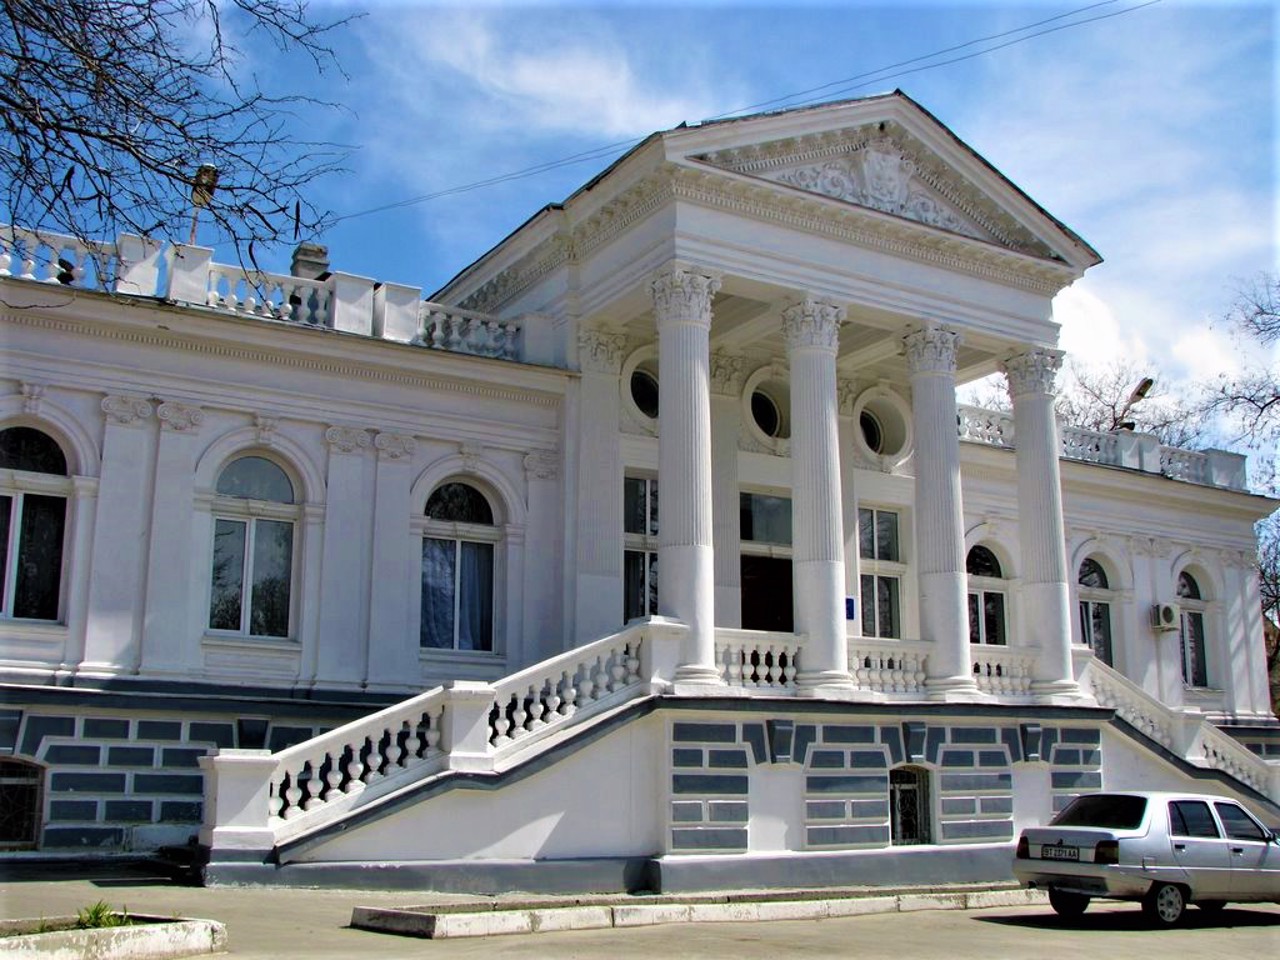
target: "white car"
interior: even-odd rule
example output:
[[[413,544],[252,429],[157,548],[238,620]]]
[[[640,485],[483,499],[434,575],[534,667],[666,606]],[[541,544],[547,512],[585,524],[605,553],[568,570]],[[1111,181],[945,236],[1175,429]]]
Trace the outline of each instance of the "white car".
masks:
[[[1156,792],[1089,793],[1076,798],[1046,826],[1024,829],[1019,839],[1014,861],[1014,874],[1024,886],[1047,890],[1052,908],[1063,917],[1079,917],[1093,898],[1141,901],[1146,914],[1162,927],[1179,923],[1189,902],[1206,911],[1220,910],[1228,901],[1280,902],[1280,839],[1237,802],[1218,796]]]

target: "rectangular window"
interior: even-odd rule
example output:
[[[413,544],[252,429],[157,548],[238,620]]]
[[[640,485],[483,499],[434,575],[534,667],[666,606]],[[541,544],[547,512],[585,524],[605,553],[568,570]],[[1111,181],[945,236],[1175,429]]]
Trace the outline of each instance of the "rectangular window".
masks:
[[[858,510],[859,522],[859,552],[862,559],[898,562],[900,558],[899,543],[898,514],[894,512],[864,508]]]
[[[242,599],[246,550],[247,522],[217,519],[215,523],[214,550],[212,569],[212,583],[209,625],[211,629],[237,631],[241,630]]]
[[[1081,633],[1084,644],[1090,647],[1097,658],[1109,666],[1113,666],[1109,608],[1109,604],[1104,602],[1081,600],[1079,606]]]
[[[27,494],[15,498],[5,497],[10,503],[10,510],[6,510],[5,543],[9,544],[14,525],[11,514],[16,513],[17,542],[6,549],[6,567],[11,558],[17,561],[13,581],[12,616],[16,618],[57,621],[67,500],[63,497]]]
[[[624,554],[624,622],[640,617],[657,615],[657,553],[652,551],[640,551],[626,550]]]
[[[1204,621],[1203,614],[1197,611],[1184,611],[1182,615],[1182,626],[1181,633],[1184,683],[1192,687],[1208,687],[1204,635]]]
[[[789,498],[744,492],[740,494],[740,537],[742,541],[786,545],[792,544],[792,521],[791,502]]]
[[[980,590],[968,593],[969,638],[972,644],[1006,645],[1005,609],[1004,596],[1001,592]]]
[[[897,639],[901,637],[900,603],[901,557],[899,534],[899,516],[897,512],[868,508],[858,508],[859,553],[861,573],[860,582],[862,631],[864,636]]]
[[[282,638],[289,636],[289,621],[291,586],[291,562],[293,550],[293,524],[286,521],[254,520],[253,577],[250,613],[250,635]]]
[[[493,648],[494,610],[494,547],[493,543],[424,537],[422,549],[420,645],[425,648],[490,652]]]
[[[638,618],[657,614],[658,594],[657,562],[658,506],[658,488],[656,479],[649,477],[625,477],[624,482],[624,554],[623,558],[624,592],[623,623]]]
[[[259,637],[285,638],[289,637],[294,524],[289,521],[259,519],[251,521],[215,518],[209,621],[209,629],[240,632]]]
[[[900,583],[898,578],[871,574],[861,574],[862,627],[864,636],[900,639]]]
[[[10,559],[13,553],[10,543],[11,517],[15,501],[12,496],[0,496],[0,549],[3,549],[3,564],[0,568],[0,603],[7,597],[7,587],[9,576]]]

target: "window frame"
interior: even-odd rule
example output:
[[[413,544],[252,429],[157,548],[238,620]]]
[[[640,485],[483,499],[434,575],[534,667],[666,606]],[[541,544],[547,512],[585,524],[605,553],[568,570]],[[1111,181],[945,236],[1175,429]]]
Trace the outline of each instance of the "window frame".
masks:
[[[1186,569],[1180,571],[1175,581],[1175,593],[1178,597],[1180,661],[1183,684],[1186,689],[1201,690],[1214,689],[1209,664],[1207,621],[1208,603],[1200,583],[1201,578]],[[1196,647],[1188,642],[1188,634],[1198,632],[1199,657],[1195,657]],[[1192,597],[1183,593],[1184,577],[1196,591]],[[1197,676],[1197,666],[1203,671],[1203,676]]]
[[[863,637],[900,641],[903,637],[903,589],[908,565],[904,559],[903,512],[900,508],[892,508],[860,503],[857,508],[857,529],[859,584],[860,624]],[[894,557],[882,556],[879,532],[881,515],[894,517]],[[882,587],[886,595],[890,625],[889,631],[882,632],[884,613],[880,603]],[[868,516],[870,520],[871,554],[865,553],[863,534]],[[869,632],[868,625],[875,629]]]
[[[0,427],[0,431],[22,428],[40,433],[62,453],[66,474],[43,473],[11,468],[0,468],[0,496],[9,497],[8,538],[3,547],[3,583],[0,589],[0,622],[18,625],[60,626],[66,623],[68,595],[68,568],[71,557],[73,519],[71,507],[75,500],[75,487],[72,475],[72,459],[61,442],[45,428],[24,423],[13,423]],[[25,501],[29,495],[62,500],[62,534],[59,546],[55,614],[52,618],[13,616],[13,610],[18,584],[18,572],[21,562],[20,550]]]
[[[1115,624],[1111,614],[1116,601],[1116,593],[1105,565],[1094,556],[1087,556],[1081,562],[1076,571],[1077,607],[1081,645],[1089,647],[1096,658],[1111,667],[1115,667]],[[1084,584],[1084,566],[1089,563],[1097,567],[1104,581],[1102,586]],[[1094,617],[1100,612],[1106,626],[1106,635],[1101,642],[1095,642]],[[1105,656],[1099,653],[1100,645],[1105,651]]]
[[[622,622],[626,623],[632,620],[658,614],[658,530],[660,498],[657,493],[657,478],[654,473],[638,472],[626,472],[623,479],[623,528],[622,585],[623,599]],[[626,508],[628,483],[643,483],[643,531],[628,530],[629,518]],[[640,595],[643,599],[640,611],[632,612],[629,607],[632,592],[628,575],[630,563],[638,556],[643,582],[640,586]]]
[[[209,571],[206,581],[204,628],[206,636],[216,639],[274,643],[297,643],[299,626],[301,534],[303,527],[303,504],[299,492],[301,485],[296,473],[278,459],[255,450],[244,450],[227,457],[215,474],[209,510],[210,523]],[[284,635],[252,633],[253,606],[253,571],[258,522],[287,522],[292,527],[289,560],[289,591],[287,628]],[[236,629],[213,626],[213,565],[217,548],[217,528],[220,521],[244,524],[244,559],[241,574],[240,601],[240,626]],[[234,463],[247,458],[256,458],[268,461],[281,470],[291,485],[293,502],[287,503],[219,493],[217,487],[224,472]]]
[[[997,552],[984,543],[978,543],[966,550],[966,611],[969,617],[969,640],[971,645],[1009,647],[1010,631],[1010,599],[1009,579],[1004,576],[1006,563],[1002,562]],[[979,575],[969,573],[970,557],[978,548],[984,550],[991,555],[1000,573],[998,577]],[[997,622],[1000,635],[998,639],[989,639],[988,609],[987,604],[989,598],[999,601]],[[975,639],[973,614],[975,601],[977,612],[977,636]]]
[[[502,549],[506,539],[505,532],[495,500],[481,484],[468,477],[448,477],[433,486],[415,517],[412,530],[417,547],[418,571],[418,647],[420,654],[469,655],[488,657],[500,654],[500,638],[502,634],[500,597],[505,593],[502,589],[504,566]],[[453,629],[452,644],[448,646],[431,645],[424,642],[426,621],[422,616],[424,578],[421,563],[425,540],[452,541],[454,548],[454,576],[451,588],[453,604]],[[490,632],[488,648],[461,648],[459,644],[462,564],[461,557],[463,543],[487,544],[491,547],[490,592]],[[493,522],[488,524],[459,521],[439,520],[426,516],[426,507],[434,493],[443,487],[454,483],[468,486],[487,502]]]

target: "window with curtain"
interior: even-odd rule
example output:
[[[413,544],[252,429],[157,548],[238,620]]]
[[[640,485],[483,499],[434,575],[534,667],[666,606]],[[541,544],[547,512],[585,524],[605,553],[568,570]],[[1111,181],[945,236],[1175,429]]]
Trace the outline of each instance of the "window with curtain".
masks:
[[[623,497],[624,521],[624,623],[636,618],[657,614],[658,596],[658,492],[657,479],[650,477],[629,476],[624,478]]]
[[[899,530],[899,513],[892,511],[870,508],[858,508],[861,611],[862,630],[864,637],[901,638],[900,601],[900,586],[904,568],[901,557]]]
[[[966,559],[966,571],[969,579],[968,600],[969,634],[970,642],[976,644],[1007,645],[1006,618],[1006,598],[1002,567],[994,553],[985,546],[977,545],[970,549]]]
[[[1094,656],[1109,666],[1113,666],[1111,623],[1111,597],[1109,581],[1105,570],[1099,562],[1091,557],[1082,561],[1078,572],[1079,616],[1082,642],[1093,650]]]
[[[1188,687],[1209,687],[1207,666],[1205,624],[1205,604],[1199,584],[1190,573],[1183,571],[1178,578],[1176,592],[1181,610],[1180,625],[1180,642],[1183,680]]]
[[[214,530],[208,627],[211,631],[263,638],[288,638],[291,634],[295,542],[298,513],[293,483],[281,465],[260,456],[242,456],[228,463],[220,473],[215,487]]]
[[[492,652],[494,648],[495,550],[500,536],[489,501],[478,489],[463,482],[449,482],[438,487],[427,500],[421,558],[421,609],[420,646],[431,649]]]
[[[58,443],[40,430],[29,427],[11,427],[0,431],[0,469],[7,471],[0,485],[0,543],[5,551],[0,572],[0,616],[7,618],[58,622],[60,609],[68,498],[71,485],[66,457]]]

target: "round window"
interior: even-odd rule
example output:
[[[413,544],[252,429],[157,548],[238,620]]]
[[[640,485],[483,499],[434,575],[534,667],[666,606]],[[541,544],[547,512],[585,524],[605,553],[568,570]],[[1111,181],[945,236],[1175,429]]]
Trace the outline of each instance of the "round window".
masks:
[[[859,418],[859,424],[864,441],[869,449],[878,454],[883,452],[883,431],[877,418],[869,411],[863,410]]]
[[[771,438],[777,438],[780,432],[781,418],[777,404],[766,393],[757,390],[752,394],[751,403],[751,410],[754,421],[763,434]]]
[[[647,417],[651,419],[657,419],[659,414],[659,387],[656,378],[647,371],[637,369],[631,374],[630,385],[632,399],[637,409]]]

